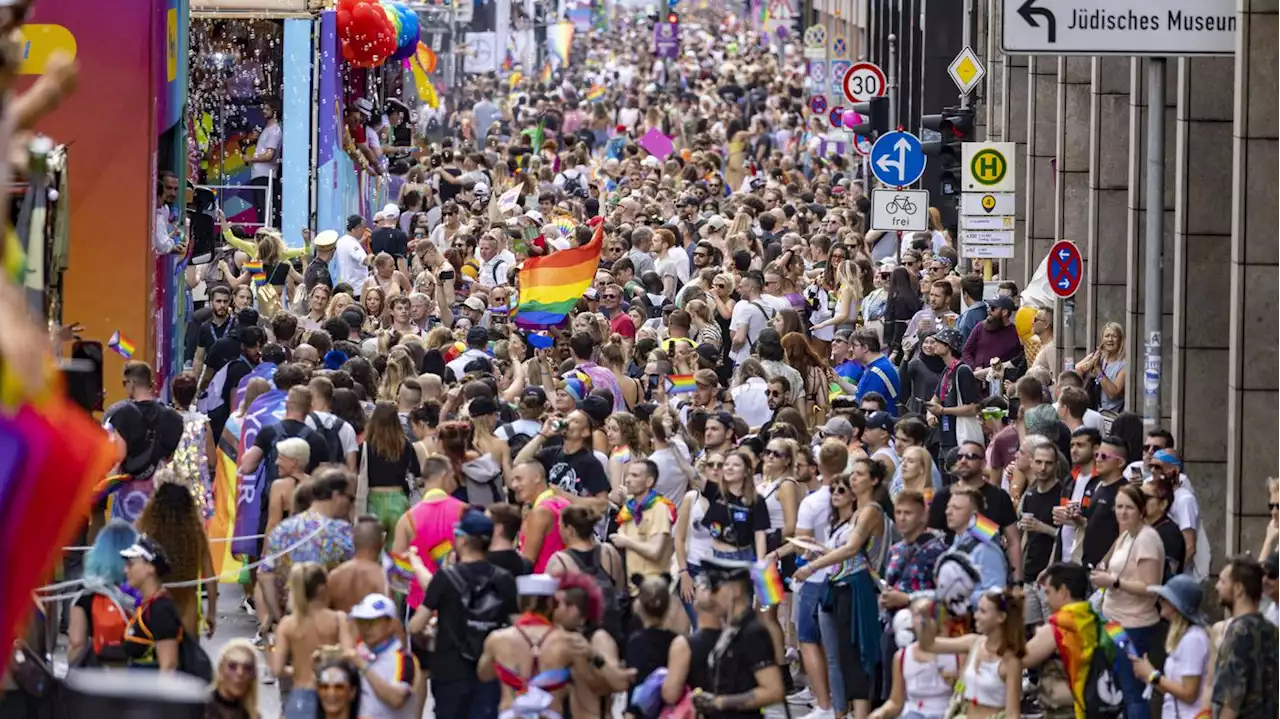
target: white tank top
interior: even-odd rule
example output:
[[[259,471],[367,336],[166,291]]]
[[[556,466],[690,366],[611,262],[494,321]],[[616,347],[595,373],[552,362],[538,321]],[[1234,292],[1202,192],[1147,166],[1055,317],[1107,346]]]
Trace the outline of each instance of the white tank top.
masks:
[[[919,645],[913,643],[904,650],[902,662],[902,673],[906,699],[903,709],[904,713],[916,713],[928,719],[939,719],[944,716],[954,689],[943,679],[942,672],[949,672],[954,676],[957,666],[956,655],[937,655],[929,662],[920,662],[914,657]]]
[[[697,565],[713,554],[712,539],[710,531],[702,522],[707,508],[702,505],[702,496],[695,491],[691,491],[693,498],[690,512],[686,544],[686,559],[688,564]]]
[[[770,530],[779,530],[783,529],[785,522],[779,495],[783,480],[779,479],[757,484],[757,494],[764,498],[770,521]]]
[[[973,702],[979,706],[998,709],[1004,707],[1006,691],[1005,682],[999,676],[1000,659],[980,661],[976,659],[980,644],[983,640],[979,639],[974,645],[963,673],[964,690],[964,698]]]

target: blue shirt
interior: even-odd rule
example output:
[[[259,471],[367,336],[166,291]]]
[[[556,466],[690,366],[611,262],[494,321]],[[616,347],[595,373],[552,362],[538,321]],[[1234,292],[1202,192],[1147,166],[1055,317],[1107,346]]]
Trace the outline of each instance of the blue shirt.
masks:
[[[837,375],[845,379],[850,383],[856,385],[858,384],[864,372],[863,366],[854,360],[850,359],[835,366],[834,370]]]
[[[974,328],[987,318],[988,312],[988,308],[985,302],[978,302],[963,311],[957,321],[956,328],[960,333],[965,343]]]
[[[866,393],[874,391],[883,396],[887,401],[887,410],[892,416],[897,417],[899,413],[898,402],[900,395],[900,381],[897,370],[887,357],[880,356],[869,364],[858,383],[855,399],[860,402]],[[881,379],[881,375],[888,379],[888,385]],[[874,373],[873,368],[881,370]]]
[[[969,557],[982,576],[971,594],[971,600],[972,608],[976,611],[980,597],[986,591],[994,587],[1004,587],[1007,583],[1007,567],[1004,552],[997,542],[987,542],[978,540],[973,548],[969,552]],[[952,548],[958,548],[962,540],[969,535],[963,534],[958,534],[953,542]]]

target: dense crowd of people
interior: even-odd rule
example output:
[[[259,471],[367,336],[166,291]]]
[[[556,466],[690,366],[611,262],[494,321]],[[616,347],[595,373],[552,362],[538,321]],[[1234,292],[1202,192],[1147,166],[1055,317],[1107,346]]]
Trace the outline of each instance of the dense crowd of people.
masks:
[[[804,74],[730,16],[688,14],[683,57],[652,61],[647,18],[581,39],[551,82],[477,76],[439,110],[393,98],[348,98],[347,151],[395,187],[395,203],[308,236],[298,252],[273,228],[222,230],[217,261],[187,273],[196,304],[185,371],[161,394],[146,363],[128,362],[123,379],[128,398],[105,417],[128,447],[126,487],[146,486],[136,507],[120,498],[85,560],[85,591],[73,604],[68,631],[74,664],[147,666],[191,673],[192,639],[215,631],[217,588],[206,537],[222,454],[237,467],[239,510],[260,516],[248,602],[260,625],[256,640],[231,642],[212,665],[211,717],[258,717],[259,675],[278,681],[286,718],[421,717],[429,697],[439,717],[747,717],[780,704],[807,717],[1255,717],[1276,715],[1277,486],[1270,484],[1272,521],[1259,557],[1214,557],[1173,435],[1125,411],[1127,369],[1122,326],[1106,324],[1095,351],[1064,372],[1054,344],[1052,308],[1022,297],[1015,282],[984,283],[933,210],[928,233],[872,232],[859,166],[828,148],[823,121],[803,112]],[[564,253],[595,247],[594,278],[555,323],[530,322],[531,269]],[[1203,610],[1212,560],[1223,620],[1212,624]],[[651,129],[670,139],[673,150],[645,149]],[[276,394],[281,412],[264,417],[262,399]]]

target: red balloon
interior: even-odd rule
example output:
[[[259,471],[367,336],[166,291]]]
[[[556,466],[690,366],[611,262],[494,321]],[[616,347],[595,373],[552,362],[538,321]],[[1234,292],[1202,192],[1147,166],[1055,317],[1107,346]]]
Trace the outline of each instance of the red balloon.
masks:
[[[375,9],[367,3],[359,3],[353,8],[352,13],[354,20],[361,23],[375,20]]]
[[[355,53],[350,43],[343,41],[341,45],[341,48],[344,59],[348,62],[353,62],[356,57]]]
[[[346,36],[352,18],[350,9],[340,9],[337,13],[337,24],[339,36]]]

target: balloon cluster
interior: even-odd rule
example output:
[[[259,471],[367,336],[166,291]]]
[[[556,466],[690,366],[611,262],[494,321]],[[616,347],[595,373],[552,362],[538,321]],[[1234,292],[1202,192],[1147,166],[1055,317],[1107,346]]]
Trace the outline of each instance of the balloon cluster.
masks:
[[[406,5],[398,2],[367,0],[339,0],[337,14],[337,27],[344,59],[356,67],[371,68],[380,66],[389,60],[404,60],[415,52],[419,39],[419,22],[417,14]]]

